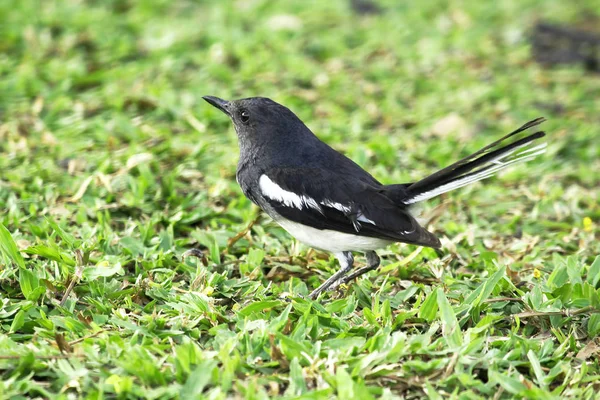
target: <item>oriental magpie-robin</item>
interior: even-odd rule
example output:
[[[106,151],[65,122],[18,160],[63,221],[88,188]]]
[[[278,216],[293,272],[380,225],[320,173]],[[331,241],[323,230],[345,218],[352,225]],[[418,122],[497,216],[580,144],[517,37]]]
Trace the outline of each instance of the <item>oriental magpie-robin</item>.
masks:
[[[533,120],[495,142],[459,161],[414,183],[383,185],[358,165],[317,138],[305,124],[289,109],[267,98],[259,97],[228,101],[212,96],[204,96],[206,101],[226,114],[231,118],[238,136],[240,155],[236,176],[243,193],[293,236],[309,246],[334,253],[340,264],[340,269],[309,295],[314,299],[323,291],[334,288],[378,267],[380,260],[375,251],[394,242],[400,242],[436,248],[442,247],[439,239],[420,225],[411,211],[414,204],[491,176],[498,171],[516,163],[530,160],[545,151],[546,143],[534,144],[536,140],[546,136],[541,130],[528,135],[523,132],[543,122],[543,117]],[[368,265],[347,276],[353,265],[353,251],[365,252]]]

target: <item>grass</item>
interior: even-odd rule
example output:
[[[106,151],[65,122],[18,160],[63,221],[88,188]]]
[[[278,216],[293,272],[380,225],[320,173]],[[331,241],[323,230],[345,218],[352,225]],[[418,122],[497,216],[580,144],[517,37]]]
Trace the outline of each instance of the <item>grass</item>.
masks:
[[[600,78],[576,66],[545,69],[531,59],[528,34],[538,18],[568,24],[600,17],[595,1],[507,1],[495,4],[477,1],[379,2],[381,14],[358,15],[345,1],[317,2],[58,1],[0,2],[0,335],[0,398],[112,399],[417,398],[594,398],[600,389],[600,257],[599,225],[600,147],[598,140]],[[426,204],[425,212],[439,216],[431,227],[444,241],[443,253],[395,244],[384,251],[381,269],[315,302],[301,298],[338,268],[332,256],[303,247],[266,218],[260,217],[246,234],[243,230],[260,215],[235,184],[236,138],[228,119],[200,99],[207,94],[228,98],[268,96],[292,108],[321,137],[387,183],[412,181],[469,153],[534,117],[547,116],[549,152],[533,162]],[[203,249],[203,257],[180,257],[191,248]]]

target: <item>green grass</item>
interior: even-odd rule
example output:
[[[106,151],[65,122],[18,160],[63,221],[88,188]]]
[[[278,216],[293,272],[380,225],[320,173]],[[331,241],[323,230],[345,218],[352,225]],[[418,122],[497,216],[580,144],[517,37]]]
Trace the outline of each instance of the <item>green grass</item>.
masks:
[[[0,387],[0,398],[117,399],[332,398],[593,398],[600,389],[600,267],[599,142],[600,78],[576,66],[545,69],[532,61],[527,35],[538,18],[567,23],[600,18],[596,1],[510,0],[496,3],[476,1],[380,2],[382,15],[355,15],[345,1],[309,2],[65,1],[0,1]],[[290,107],[323,139],[348,155],[386,184],[415,180],[479,148],[530,119],[545,115],[550,150],[538,160],[426,204],[425,212],[440,216],[431,227],[444,241],[443,253],[397,244],[385,250],[381,269],[315,302],[301,298],[334,272],[338,265],[330,255],[301,246],[265,217],[233,244],[231,240],[258,216],[258,210],[243,196],[236,183],[237,140],[227,118],[200,99],[204,94],[229,98],[267,96]],[[180,258],[190,248],[203,249],[203,258]]]

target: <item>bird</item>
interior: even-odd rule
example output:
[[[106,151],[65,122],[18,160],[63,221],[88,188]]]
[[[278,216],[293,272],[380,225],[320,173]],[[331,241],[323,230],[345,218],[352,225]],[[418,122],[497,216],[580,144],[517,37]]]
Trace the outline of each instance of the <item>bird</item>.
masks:
[[[537,129],[532,134],[530,130],[546,120],[542,117],[531,120],[509,134],[468,156],[416,182],[384,185],[356,163],[322,141],[288,108],[266,97],[253,97],[229,101],[213,96],[203,96],[204,100],[227,115],[231,120],[237,134],[239,149],[236,179],[244,195],[259,207],[292,236],[308,246],[332,253],[339,261],[339,269],[309,294],[309,298],[316,299],[324,292],[350,282],[360,275],[378,268],[381,260],[375,251],[396,242],[435,248],[441,248],[440,239],[419,224],[415,209],[417,204],[450,191],[492,176],[499,171],[515,164],[533,159],[545,151],[548,143],[539,141],[546,133]],[[366,266],[351,272],[354,262],[353,252],[363,252],[366,257]]]

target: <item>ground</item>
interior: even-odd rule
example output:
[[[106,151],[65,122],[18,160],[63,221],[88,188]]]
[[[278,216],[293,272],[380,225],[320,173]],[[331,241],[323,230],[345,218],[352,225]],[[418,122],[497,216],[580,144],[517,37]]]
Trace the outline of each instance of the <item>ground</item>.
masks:
[[[599,142],[600,76],[580,65],[550,66],[535,63],[529,41],[536,21],[595,27],[600,16],[595,0],[407,2],[383,1],[277,2],[257,1],[22,1],[0,2],[0,398],[180,399],[277,398],[593,398],[600,389],[600,267]],[[424,212],[444,246],[441,252],[400,244],[384,249],[381,269],[313,302],[302,297],[337,270],[332,256],[299,245],[244,198],[235,180],[237,140],[229,119],[202,100],[203,94],[229,98],[268,96],[294,110],[321,138],[359,163],[384,183],[412,182],[474,151],[533,118],[545,115],[549,152],[534,161],[424,204]],[[200,249],[202,256],[181,257],[189,249]]]

